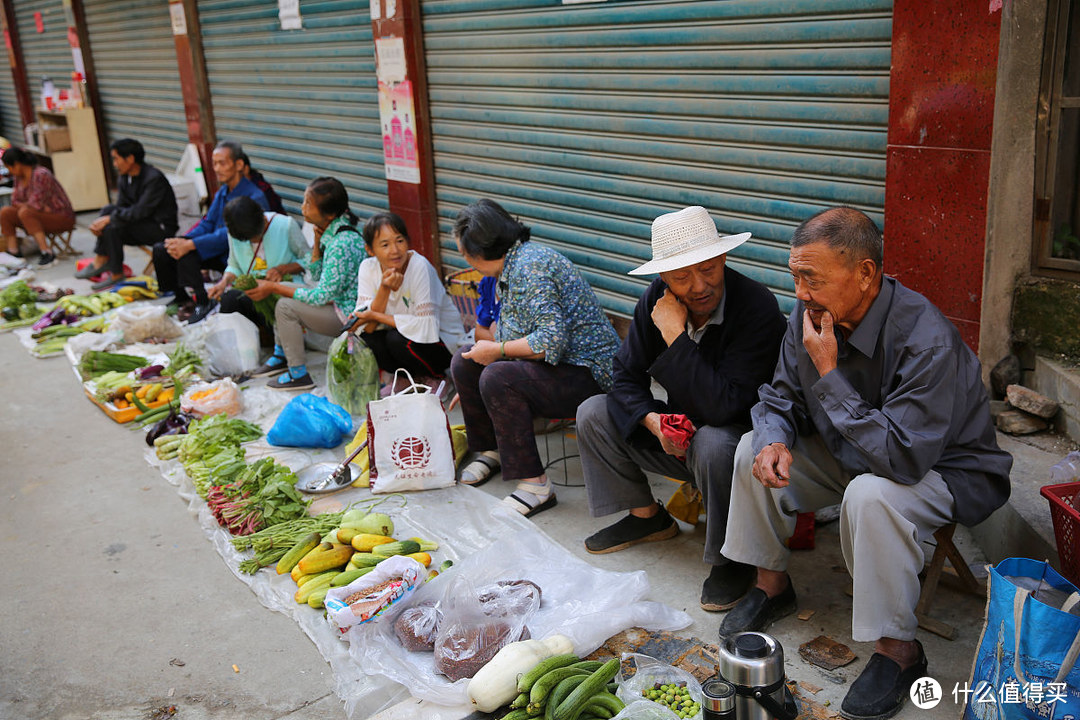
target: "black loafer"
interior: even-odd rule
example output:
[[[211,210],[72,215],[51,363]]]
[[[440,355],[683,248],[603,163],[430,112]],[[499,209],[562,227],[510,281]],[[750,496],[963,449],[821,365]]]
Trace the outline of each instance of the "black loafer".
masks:
[[[757,587],[751,588],[723,619],[719,632],[721,638],[738,632],[751,631],[763,631],[775,621],[795,612],[797,605],[793,586],[790,579],[787,588],[774,598],[769,598],[764,591]]]
[[[709,576],[704,582],[700,602],[702,609],[713,612],[730,610],[743,597],[751,586],[756,576],[756,569],[753,565],[730,561],[722,565],[714,565]]]
[[[587,551],[593,554],[604,554],[618,551],[639,543],[665,540],[676,536],[679,532],[678,524],[662,505],[658,513],[650,518],[641,518],[630,515],[588,537],[584,542]]]
[[[914,665],[903,671],[894,660],[878,653],[873,654],[860,675],[852,684],[841,705],[840,715],[849,720],[884,720],[897,714],[902,707],[913,683],[927,674],[928,664],[922,645],[917,640],[919,659]]]

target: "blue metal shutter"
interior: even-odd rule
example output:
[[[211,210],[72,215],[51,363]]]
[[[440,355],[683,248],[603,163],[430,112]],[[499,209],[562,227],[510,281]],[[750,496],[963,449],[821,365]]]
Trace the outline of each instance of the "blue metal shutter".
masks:
[[[159,0],[135,0],[124,2],[113,0],[84,0],[84,9],[93,56],[107,143],[127,136],[138,140],[145,146],[148,162],[170,173],[179,161],[188,141],[184,105],[167,1]]]
[[[352,209],[363,218],[388,207],[379,115],[369,0],[333,0],[300,2],[303,30],[281,30],[276,2],[253,3],[234,0],[205,0],[198,3],[200,21],[218,140],[238,140],[284,200],[288,210],[298,213],[304,190],[313,178],[327,174],[339,178],[348,190]]]
[[[731,266],[772,287],[785,311],[793,306],[786,245],[795,226],[815,211],[839,203],[861,208],[881,225],[883,218],[892,0],[732,0],[709,2],[629,1],[563,5],[557,0],[422,0],[422,9],[443,262],[463,267],[451,234],[453,220],[461,206],[484,196],[497,200],[533,228],[533,237],[563,252],[579,266],[609,311],[629,315],[646,282],[624,274],[649,256],[650,223],[657,215],[689,205],[705,205],[723,232],[751,231],[756,239],[731,253]]]
[[[75,70],[72,52],[68,39],[68,21],[64,11],[62,0],[20,0],[13,5],[23,52],[26,73],[31,99],[35,106],[40,105],[41,77],[50,77],[57,89],[70,88],[72,74]],[[35,12],[42,13],[44,32],[38,34],[35,22]]]

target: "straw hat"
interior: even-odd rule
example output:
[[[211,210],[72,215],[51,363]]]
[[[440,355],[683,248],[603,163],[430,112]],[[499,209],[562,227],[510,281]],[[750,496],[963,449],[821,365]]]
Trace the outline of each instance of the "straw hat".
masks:
[[[698,206],[691,207],[659,216],[652,222],[652,259],[628,273],[632,275],[644,275],[664,272],[690,266],[727,253],[750,238],[752,234],[748,232],[720,237],[715,225],[705,208]]]

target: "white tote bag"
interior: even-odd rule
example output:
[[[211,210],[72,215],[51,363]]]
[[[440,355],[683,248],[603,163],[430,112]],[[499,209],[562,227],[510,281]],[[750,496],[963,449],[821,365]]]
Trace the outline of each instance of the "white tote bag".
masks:
[[[415,383],[406,371],[398,369],[408,377],[411,385],[403,391],[380,400],[370,402],[367,407],[367,421],[369,445],[371,493],[378,494],[444,488],[455,484],[455,469],[453,443],[448,418],[440,400],[427,386]]]

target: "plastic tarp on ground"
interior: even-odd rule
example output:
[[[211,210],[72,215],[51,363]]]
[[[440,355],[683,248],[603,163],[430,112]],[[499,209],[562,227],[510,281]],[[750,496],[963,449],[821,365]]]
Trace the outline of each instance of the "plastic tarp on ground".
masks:
[[[544,602],[528,624],[536,639],[557,631],[573,639],[577,653],[586,654],[600,646],[609,636],[634,625],[654,630],[677,630],[691,624],[689,616],[659,603],[644,601],[650,589],[645,572],[621,573],[599,570],[578,559],[520,515],[504,508],[495,498],[475,488],[456,486],[445,489],[389,497],[378,509],[394,518],[396,538],[417,536],[440,543],[432,565],[451,559],[455,567],[418,591],[413,602],[435,597],[449,584],[446,578],[465,578],[478,586],[497,579],[529,578],[542,587]],[[322,613],[294,602],[295,585],[290,577],[265,569],[251,576],[236,569],[247,554],[234,550],[229,533],[218,525],[177,460],[162,461],[148,448],[146,457],[178,491],[229,568],[269,608],[286,614],[297,622],[332,667],[336,694],[344,701],[348,717],[360,720],[412,695],[426,700],[468,710],[464,680],[453,683],[435,672],[430,653],[410,653],[398,644],[389,625],[393,614],[367,625],[353,627],[344,638],[327,623]],[[296,471],[312,463],[341,460],[338,450],[289,449],[269,446],[264,437],[245,446],[249,462],[268,455]],[[240,416],[268,429],[292,394],[251,387],[243,392],[245,409]],[[332,510],[374,497],[366,488],[352,488],[317,499],[313,509]]]

